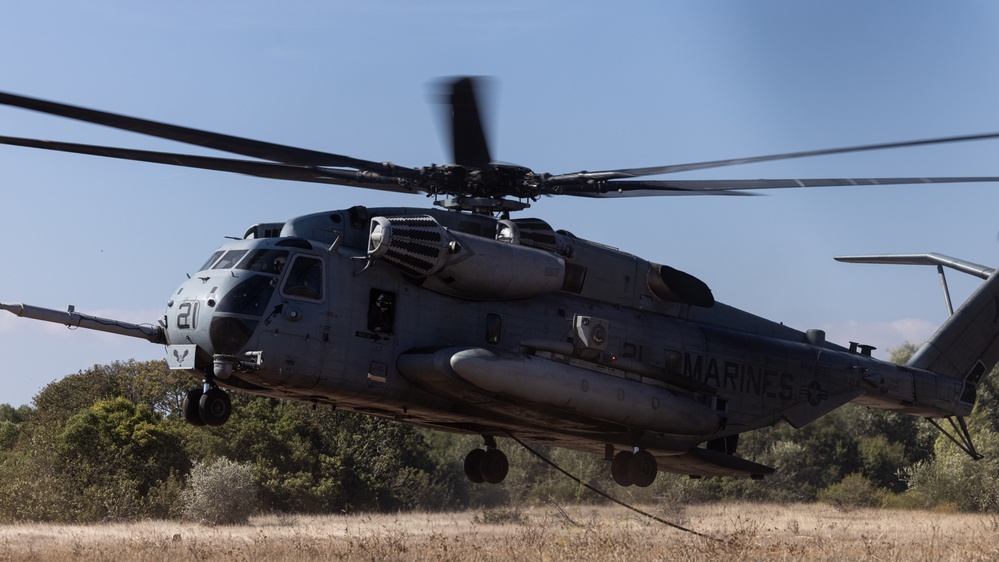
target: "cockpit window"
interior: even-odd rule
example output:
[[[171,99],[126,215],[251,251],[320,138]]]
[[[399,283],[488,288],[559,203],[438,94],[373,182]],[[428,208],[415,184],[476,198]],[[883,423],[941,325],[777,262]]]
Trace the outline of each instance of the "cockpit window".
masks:
[[[211,269],[228,269],[233,268],[236,264],[247,252],[247,250],[228,250],[222,257]]]
[[[214,252],[210,258],[200,267],[198,271],[203,271],[209,269],[224,252],[223,250],[219,250]]]
[[[257,316],[263,315],[274,291],[273,278],[263,275],[251,275],[228,292],[220,301],[217,308],[217,312],[224,312]]]
[[[287,278],[282,288],[282,293],[287,296],[315,300],[322,300],[323,294],[323,261],[312,256],[299,255],[294,258]]]
[[[263,249],[252,252],[240,262],[236,268],[275,275],[281,274],[288,260],[288,250]]]

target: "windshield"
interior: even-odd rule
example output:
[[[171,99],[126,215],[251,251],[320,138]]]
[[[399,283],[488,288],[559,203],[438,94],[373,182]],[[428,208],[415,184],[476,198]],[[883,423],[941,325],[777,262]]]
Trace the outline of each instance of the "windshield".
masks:
[[[224,254],[212,268],[213,269],[228,269],[234,267],[237,262],[246,254],[248,250],[229,250]]]
[[[288,250],[266,249],[254,250],[238,249],[229,251],[222,250],[216,251],[199,270],[216,269],[237,269],[246,270],[274,275],[280,275],[288,259]]]
[[[235,267],[240,269],[270,274],[275,275],[279,275],[283,270],[288,258],[288,250],[266,249],[253,251]]]
[[[208,269],[221,257],[224,252],[223,250],[219,250],[214,252],[210,258],[197,270],[199,271],[203,271]]]
[[[257,316],[262,316],[274,292],[273,278],[265,275],[252,275],[244,280],[226,294],[219,303],[216,311]]]

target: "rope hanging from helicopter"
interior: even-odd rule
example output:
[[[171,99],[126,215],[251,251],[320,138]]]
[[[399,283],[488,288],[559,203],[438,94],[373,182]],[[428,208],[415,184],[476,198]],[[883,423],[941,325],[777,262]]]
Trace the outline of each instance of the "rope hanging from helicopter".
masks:
[[[508,431],[506,435],[534,456],[541,460],[575,482],[596,494],[612,502],[641,515],[662,524],[680,531],[713,541],[720,542],[725,542],[720,539],[671,522],[622,501],[601,490],[570,473],[548,458],[532,448]]]

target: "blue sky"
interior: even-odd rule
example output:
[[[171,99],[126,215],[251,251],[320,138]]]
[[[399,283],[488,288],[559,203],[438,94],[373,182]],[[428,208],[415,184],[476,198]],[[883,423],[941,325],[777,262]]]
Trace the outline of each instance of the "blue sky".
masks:
[[[144,3],[96,1],[8,3],[0,12],[0,90],[254,138],[413,166],[448,160],[428,97],[435,78],[463,74],[493,76],[491,131],[493,157],[551,173],[657,165],[999,130],[999,6],[991,2],[936,3],[755,1],[590,3],[586,2],[271,2],[239,1]],[[933,269],[839,264],[833,255],[935,251],[990,265],[999,264],[999,184],[777,190],[764,197],[697,197],[608,200],[543,199],[525,213],[581,235],[687,271],[708,282],[718,300],[802,329],[823,328],[839,344],[855,339],[885,348],[925,339],[947,316]],[[0,146],[0,189],[6,233],[0,301],[78,310],[138,322],[156,322],[174,289],[228,236],[240,236],[250,224],[361,204],[426,206],[426,198],[300,184]],[[44,385],[67,374],[118,359],[161,359],[163,349],[145,342],[33,322],[0,313],[0,402],[27,403]],[[698,172],[683,177],[727,178],[999,175],[998,141],[769,163]],[[9,108],[0,108],[0,134],[170,150],[184,146]],[[965,298],[978,281],[955,273],[949,277],[956,300]]]

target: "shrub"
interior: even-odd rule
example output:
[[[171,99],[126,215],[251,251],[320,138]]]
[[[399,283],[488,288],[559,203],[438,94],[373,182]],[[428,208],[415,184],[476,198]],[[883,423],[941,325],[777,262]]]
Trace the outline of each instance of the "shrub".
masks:
[[[526,518],[519,508],[494,508],[483,510],[481,517],[477,515],[473,517],[473,522],[477,524],[490,525],[523,524],[526,522]]]
[[[257,502],[256,485],[253,478],[251,465],[238,463],[224,458],[220,458],[212,462],[196,464],[191,472],[187,487],[184,491],[184,514],[189,519],[210,525],[240,524],[246,522],[256,509]]]
[[[830,504],[844,510],[867,507],[876,507],[881,505],[885,494],[884,490],[875,487],[869,479],[858,473],[852,473],[843,478],[840,482],[829,486],[818,493],[819,501]]]

